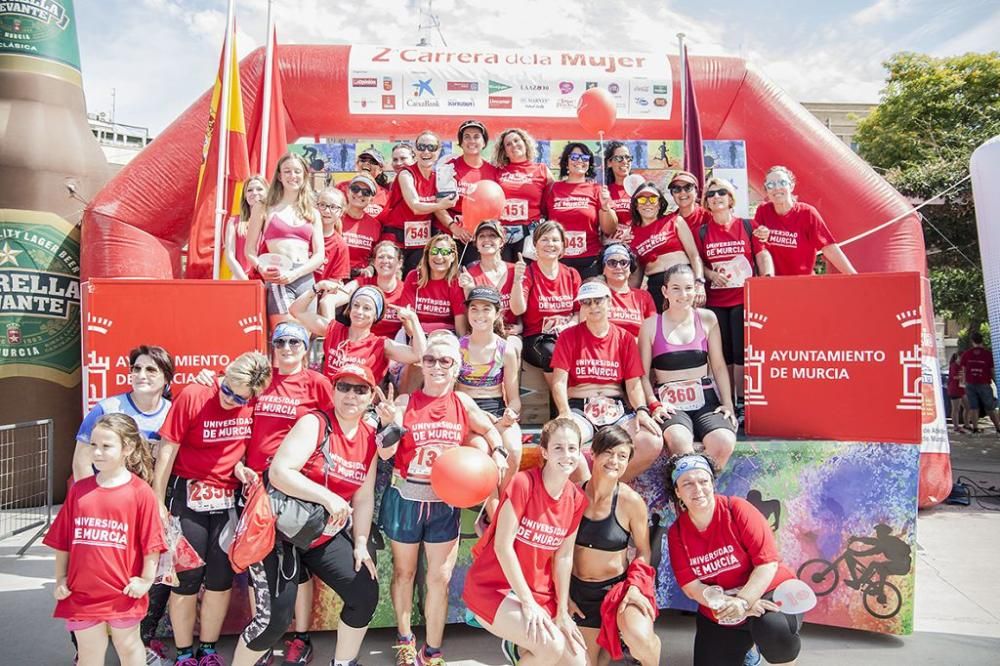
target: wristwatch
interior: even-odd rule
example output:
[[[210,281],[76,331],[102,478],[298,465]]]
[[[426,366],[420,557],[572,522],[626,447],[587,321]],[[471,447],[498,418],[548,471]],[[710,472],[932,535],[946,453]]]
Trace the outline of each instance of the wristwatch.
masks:
[[[491,455],[495,453],[499,453],[505,460],[509,457],[509,453],[503,445],[499,445],[491,451]]]

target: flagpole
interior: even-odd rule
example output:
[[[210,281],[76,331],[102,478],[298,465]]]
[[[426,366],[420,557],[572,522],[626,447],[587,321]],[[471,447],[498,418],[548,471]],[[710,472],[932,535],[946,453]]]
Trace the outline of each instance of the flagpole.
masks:
[[[678,41],[680,70],[681,77],[680,90],[680,120],[682,131],[682,142],[684,141],[686,130],[685,121],[686,99],[686,91],[687,85],[686,74],[687,70],[686,65],[686,55],[684,45],[685,33],[676,33]]]
[[[261,139],[259,173],[266,178],[270,176],[267,172],[268,145],[270,124],[271,106],[272,74],[275,40],[275,31],[272,12],[272,0],[267,1],[267,43],[265,52],[264,75],[262,94],[262,106]]]
[[[233,73],[232,69],[233,61],[232,55],[235,21],[235,0],[228,0],[226,31],[224,43],[222,94],[220,96],[220,106],[213,130],[218,135],[218,165],[216,189],[216,207],[214,227],[213,270],[213,279],[220,279],[221,251],[224,240],[222,236],[223,221],[228,209],[225,203],[226,183],[226,172],[228,165],[228,140],[231,86]]]

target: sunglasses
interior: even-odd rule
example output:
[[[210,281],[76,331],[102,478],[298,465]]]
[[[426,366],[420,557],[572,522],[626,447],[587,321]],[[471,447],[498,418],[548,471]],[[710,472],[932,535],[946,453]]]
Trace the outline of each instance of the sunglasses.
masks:
[[[361,196],[368,197],[373,195],[373,192],[369,189],[365,187],[358,185],[351,185],[349,189],[352,193],[356,194],[360,194]]]
[[[765,188],[768,190],[772,190],[781,187],[788,188],[791,184],[790,180],[785,179],[780,180],[772,181],[765,182]]]
[[[591,156],[583,153],[575,152],[571,152],[568,157],[569,161],[582,162],[591,162]]]
[[[361,396],[368,395],[372,389],[368,384],[354,384],[344,381],[337,381],[335,387],[338,392],[346,394],[352,392],[356,395]]]
[[[273,344],[276,349],[286,347],[293,349],[297,349],[303,345],[303,341],[297,338],[283,337],[273,341]]]
[[[451,357],[435,357],[431,355],[424,355],[422,358],[422,365],[427,368],[433,368],[436,364],[445,369],[451,368],[455,363],[455,359]]]
[[[638,196],[636,200],[639,205],[656,205],[659,203],[660,199],[658,195],[650,195],[646,196]]]
[[[629,267],[631,262],[626,259],[609,259],[605,261],[605,265],[614,268],[624,268]]]
[[[633,157],[629,155],[617,155],[611,157],[609,161],[620,163],[630,163],[633,161]]]
[[[231,401],[240,406],[246,405],[251,398],[240,396],[232,390],[224,380],[220,385],[221,392]]]
[[[149,376],[156,376],[160,374],[160,370],[156,365],[151,366],[147,366],[133,365],[130,369],[132,374],[139,374],[145,372]]]
[[[337,204],[318,203],[317,208],[321,210],[334,211],[339,211],[343,210],[343,207]]]
[[[579,304],[584,307],[596,307],[600,305],[605,301],[604,296],[599,298],[587,298],[578,300]]]
[[[448,256],[454,253],[454,250],[449,248],[433,247],[427,252],[432,256]]]
[[[671,193],[688,192],[695,190],[695,185],[689,183],[682,185],[670,185],[668,189]]]
[[[706,191],[706,198],[711,198],[717,196],[729,196],[729,191],[725,189],[716,189],[714,190],[710,190]]]
[[[420,152],[433,152],[438,150],[439,146],[438,144],[426,143],[416,143],[415,146],[416,150]]]

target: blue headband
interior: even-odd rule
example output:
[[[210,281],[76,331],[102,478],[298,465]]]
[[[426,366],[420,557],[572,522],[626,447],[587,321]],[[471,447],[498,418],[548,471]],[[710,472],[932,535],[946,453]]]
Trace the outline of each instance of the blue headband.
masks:
[[[714,472],[706,457],[699,455],[690,455],[682,458],[678,461],[671,475],[671,481],[675,485],[679,477],[688,472],[699,469],[706,471],[714,479]]]
[[[367,296],[372,299],[376,309],[376,320],[381,320],[383,314],[385,302],[384,297],[381,291],[375,287],[369,285],[360,287],[356,289],[351,298],[352,305],[354,300],[360,296]]]

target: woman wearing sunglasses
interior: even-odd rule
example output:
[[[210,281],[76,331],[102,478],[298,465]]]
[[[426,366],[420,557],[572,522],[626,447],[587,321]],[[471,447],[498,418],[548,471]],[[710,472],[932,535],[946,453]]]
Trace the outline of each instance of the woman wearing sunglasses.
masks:
[[[605,179],[610,197],[610,206],[617,218],[618,227],[614,236],[606,239],[605,243],[621,243],[627,245],[631,242],[633,221],[631,216],[630,207],[631,201],[630,194],[625,190],[624,181],[631,174],[633,159],[629,147],[621,141],[611,141],[606,146],[604,154]]]
[[[772,256],[776,275],[813,275],[816,253],[821,251],[825,259],[841,273],[854,275],[857,271],[838,245],[820,214],[813,206],[798,201],[797,197],[793,194],[796,182],[794,175],[786,166],[772,166],[765,175],[764,186],[768,201],[760,205],[755,212],[754,222],[769,233],[767,240],[769,250]]]
[[[672,266],[678,264],[689,264],[693,269],[698,287],[698,305],[702,305],[705,299],[703,268],[694,238],[684,218],[674,214],[666,215],[667,202],[657,186],[651,182],[646,182],[637,188],[631,197],[631,214],[634,222],[632,248],[637,255],[647,281],[647,287],[659,313],[663,308],[662,290],[665,272]]]
[[[673,174],[666,190],[677,205],[677,209],[672,212],[671,216],[679,216],[683,218],[692,232],[696,230],[703,224],[708,221],[710,216],[709,212],[702,207],[699,189],[699,181],[692,173],[685,171],[678,171]]]
[[[314,274],[315,283],[324,280],[346,281],[350,275],[350,251],[345,239],[342,234],[343,216],[346,201],[342,192],[335,188],[326,188],[317,196],[317,205],[323,225],[324,249],[324,262]]]
[[[239,356],[227,367],[222,381],[216,386],[190,385],[174,400],[161,431],[162,441],[154,472],[153,488],[162,504],[161,511],[165,520],[168,513],[179,518],[183,534],[204,562],[204,566],[177,574],[179,584],[170,592],[169,613],[177,651],[176,665],[184,666],[209,666],[222,663],[216,652],[216,646],[228,608],[233,576],[227,553],[218,542],[223,529],[235,514],[236,492],[240,484],[250,482],[254,475],[242,462],[251,434],[254,406],[251,401],[265,391],[272,379],[271,361],[258,352],[249,352]],[[205,590],[200,609],[199,649],[194,651],[194,630],[199,591],[204,583]]]
[[[770,253],[754,232],[752,221],[739,219],[735,214],[735,190],[728,180],[713,177],[707,182],[703,206],[711,213],[711,220],[696,231],[696,241],[705,266],[704,273],[709,283],[706,306],[717,316],[725,360],[729,370],[730,380],[735,392],[735,402],[738,421],[742,420],[744,353],[744,282],[753,275],[774,276],[774,269]]]
[[[459,272],[457,246],[454,237],[440,232],[427,242],[417,269],[407,274],[404,283],[402,302],[415,311],[426,332],[445,329],[463,335],[469,332],[464,307],[465,295],[457,277]]]
[[[457,193],[439,198],[435,168],[440,155],[441,141],[434,133],[427,131],[417,136],[414,146],[417,160],[414,165],[400,167],[390,189],[389,198],[381,218],[383,225],[383,238],[391,240],[404,249],[404,272],[408,272],[418,265],[425,246],[432,235],[432,218],[436,219],[441,227],[449,229],[453,220],[447,211],[457,203]]]
[[[609,314],[609,322],[622,327],[637,339],[642,322],[647,318],[656,314],[657,310],[650,293],[646,290],[630,286],[629,279],[632,272],[636,269],[638,264],[635,256],[626,245],[615,243],[604,247],[600,256],[600,261],[603,268],[603,276],[611,292],[612,297]]]
[[[613,237],[617,229],[617,217],[611,208],[610,194],[592,181],[595,171],[592,150],[582,143],[572,142],[566,145],[560,157],[560,180],[550,185],[543,199],[542,208],[543,215],[549,220],[559,222],[565,230],[565,255],[561,261],[579,272],[582,278],[592,277],[601,273],[596,258],[601,246],[600,236]]]
[[[346,195],[346,208],[342,219],[343,237],[348,247],[350,272],[352,278],[362,275],[370,277],[376,273],[371,265],[373,250],[382,233],[382,225],[375,217],[367,212],[372,203],[375,190],[375,181],[364,175],[358,175],[349,182]]]
[[[558,338],[552,360],[553,373],[552,400],[560,415],[576,420],[583,434],[585,453],[589,456],[589,445],[595,433],[606,427],[619,424],[629,433],[637,452],[622,477],[627,482],[645,471],[662,450],[663,442],[660,427],[651,419],[641,379],[642,367],[635,337],[609,321],[611,294],[606,284],[598,277],[582,283],[576,298],[580,311],[580,323],[565,330]],[[589,470],[582,466],[576,478],[583,481],[589,478]]]
[[[500,219],[504,231],[503,260],[513,262],[522,250],[530,225],[535,224],[541,217],[541,202],[546,188],[553,180],[548,166],[535,161],[538,154],[537,144],[530,134],[519,128],[512,128],[503,131],[497,140],[494,153],[494,163],[499,169],[497,180],[504,192],[507,201]]]
[[[434,462],[447,450],[467,443],[470,434],[480,435],[485,440],[502,479],[508,466],[501,436],[488,415],[478,408],[471,397],[453,390],[463,360],[459,342],[451,333],[442,331],[429,335],[427,348],[421,360],[423,387],[409,395],[400,396],[396,402],[402,408],[396,419],[405,430],[401,440],[379,449],[379,456],[386,460],[395,456],[392,480],[381,501],[380,524],[391,544],[393,563],[391,591],[398,632],[396,664],[445,666],[441,650],[448,605],[448,587],[458,553],[460,510],[445,503],[435,493],[429,481]],[[421,544],[426,554],[427,572],[423,614],[426,628],[425,646],[419,650],[411,626],[414,581]]]
[[[356,166],[357,176],[364,175],[372,181],[372,197],[366,202],[365,213],[375,218],[381,214],[388,201],[390,184],[385,171],[385,160],[381,152],[373,147],[370,147],[361,151],[356,158]],[[353,180],[338,183],[337,188],[349,199],[350,186],[354,184]]]
[[[332,405],[301,415],[282,442],[269,469],[269,483],[289,496],[323,505],[331,516],[326,531],[303,551],[281,539],[276,540],[274,551],[248,569],[256,601],[255,616],[241,634],[232,666],[251,666],[269,661],[268,651],[280,641],[294,614],[298,629],[301,592],[288,572],[306,570],[329,586],[343,600],[333,664],[355,663],[379,598],[375,550],[369,539],[375,503],[376,460],[376,431],[363,417],[376,396],[380,398],[377,414],[386,426],[395,418],[395,408],[377,387],[369,369],[347,364],[332,378],[335,389]],[[285,664],[309,663],[313,648],[297,632],[285,651]],[[329,425],[329,437],[323,441]]]
[[[308,177],[308,167],[301,156],[289,152],[278,161],[266,201],[253,206],[246,244],[246,252],[249,263],[265,281],[267,289],[267,310],[270,330],[283,321],[289,320],[288,307],[291,302],[314,285],[313,273],[323,265],[325,254],[322,217],[316,207]],[[259,259],[259,248],[284,257],[292,267],[284,270],[279,267],[262,265]]]

